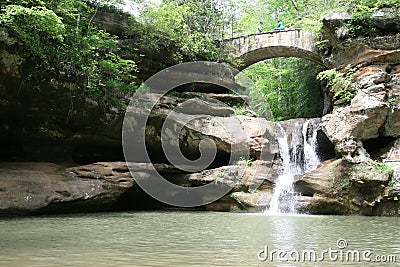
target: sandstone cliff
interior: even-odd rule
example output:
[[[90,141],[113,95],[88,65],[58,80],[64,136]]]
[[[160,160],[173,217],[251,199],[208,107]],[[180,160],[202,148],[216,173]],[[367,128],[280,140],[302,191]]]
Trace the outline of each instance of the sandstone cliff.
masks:
[[[399,34],[397,10],[385,8],[376,12],[365,23],[372,27],[377,27],[377,36],[370,37],[366,36],[351,37],[346,35],[349,31],[343,25],[351,19],[347,14],[331,13],[323,19],[324,25],[332,50],[328,60],[330,67],[338,69],[343,72],[351,72],[351,82],[357,85],[358,90],[348,106],[335,107],[332,113],[323,117],[322,129],[334,145],[336,152],[342,159],[338,161],[324,163],[317,170],[298,179],[296,186],[305,196],[302,209],[310,213],[335,214],[392,215],[399,215],[399,197],[397,189],[400,183],[398,179],[398,170],[400,163],[397,156],[400,152],[398,146],[400,131],[400,78],[399,73],[400,65]]]

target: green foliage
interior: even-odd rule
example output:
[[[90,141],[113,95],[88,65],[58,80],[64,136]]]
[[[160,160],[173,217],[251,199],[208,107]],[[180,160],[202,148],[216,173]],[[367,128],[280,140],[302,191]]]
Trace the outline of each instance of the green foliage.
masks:
[[[255,159],[253,158],[240,157],[238,161],[232,165],[236,165],[246,167],[252,167],[255,161]]]
[[[152,8],[148,8],[145,12],[143,17],[145,22],[152,25],[156,28],[163,32],[168,32],[172,38],[177,39],[181,37],[181,36],[187,29],[186,25],[184,25],[184,19],[183,14],[187,12],[188,8],[184,6],[176,6],[171,2],[169,2],[160,6],[156,6]]]
[[[106,105],[113,105],[122,101],[124,95],[136,89],[135,82],[136,63],[120,57],[116,37],[110,35],[93,24],[93,19],[99,7],[108,6],[111,11],[119,10],[123,0],[99,0],[95,1],[73,0],[0,0],[0,25],[5,26],[14,31],[26,48],[25,56],[38,64],[34,65],[35,80],[45,80],[60,74],[66,79],[75,78],[83,87],[82,93]],[[314,32],[318,37],[321,26],[320,18],[331,10],[351,11],[356,21],[351,26],[354,32],[367,30],[356,22],[362,20],[380,7],[389,6],[400,6],[399,0],[293,0],[289,1],[281,0],[238,1],[228,0],[205,0],[199,1],[165,0],[159,5],[141,0],[134,0],[135,3],[143,6],[138,21],[131,20],[138,42],[148,45],[148,51],[174,48],[174,58],[168,64],[183,61],[197,59],[218,59],[219,50],[214,41],[222,38],[255,33],[260,20],[264,23],[264,31],[269,31],[276,27],[278,17],[283,20],[286,26],[302,28]],[[250,67],[246,72],[258,86],[249,93],[258,114],[267,114],[268,110],[262,101],[266,96],[276,120],[300,117],[311,117],[319,115],[322,108],[321,91],[315,80],[316,73],[322,71],[314,65],[293,59],[286,60],[276,59]],[[339,105],[348,104],[357,90],[349,75],[350,71],[343,74],[333,69],[320,74],[318,79],[327,79],[333,91],[335,104]],[[135,60],[141,60],[143,51],[131,51]],[[236,109],[237,114],[245,114],[244,109]],[[324,50],[326,44],[321,40],[319,47]],[[36,73],[44,73],[40,78]]]
[[[92,74],[87,83],[87,90],[90,95],[95,96],[98,101],[103,105],[124,106],[126,95],[129,95],[135,87],[134,81],[136,77],[132,73],[136,72],[136,65],[130,60],[125,60],[110,52],[97,60],[93,60],[89,65],[85,66],[84,70],[88,73]]]
[[[397,0],[355,0],[350,2],[349,6],[349,10],[351,11],[353,18],[351,21],[346,24],[346,26],[350,31],[350,36],[375,36],[379,32],[376,28],[372,27],[368,21],[372,14],[380,8],[385,7],[391,6],[395,6],[400,7],[400,2]]]
[[[12,28],[20,38],[28,47],[31,51],[37,55],[43,55],[45,47],[41,46],[42,40],[50,39],[61,42],[63,41],[65,32],[65,27],[60,17],[59,17],[52,11],[43,6],[36,6],[29,8],[18,5],[8,5],[2,10],[4,13],[0,15],[0,22],[1,24]]]
[[[2,12],[0,16],[0,23],[12,31],[21,41],[25,47],[23,55],[34,63],[31,77],[27,77],[33,83],[39,84],[55,77],[62,80],[75,80],[83,90],[77,92],[91,98],[105,106],[115,106],[123,103],[125,96],[136,89],[135,82],[136,63],[131,60],[122,59],[118,54],[119,49],[115,37],[93,25],[92,20],[97,11],[93,4],[85,1],[62,0],[46,1],[25,1],[21,0],[9,5],[10,1],[2,1]],[[102,1],[103,4],[111,1]]]
[[[354,26],[355,28],[359,20],[367,18],[375,11],[379,8],[389,6],[400,6],[399,0],[293,0],[289,1],[281,0],[263,0],[255,1],[247,0],[236,5],[240,11],[235,11],[239,18],[232,26],[235,37],[246,34],[252,34],[256,33],[257,26],[260,21],[264,22],[263,31],[272,31],[277,24],[277,18],[282,19],[285,25],[296,28],[300,28],[312,32],[316,37],[320,37],[321,24],[320,20],[326,14],[334,10],[340,12],[350,12],[354,18]],[[370,31],[367,25],[359,30],[366,31]]]
[[[341,193],[344,191],[349,191],[352,185],[352,180],[351,182],[350,176],[344,175],[340,175],[337,180],[336,179],[334,185],[335,193]]]
[[[394,165],[392,164],[387,164],[383,162],[373,161],[375,160],[371,160],[367,161],[367,163],[369,166],[373,167],[376,172],[381,173],[387,173],[392,174],[394,170]]]
[[[341,72],[336,69],[332,69],[324,71],[318,74],[317,79],[322,80],[327,80],[327,85],[334,94],[333,99],[334,105],[349,105],[351,101],[357,93],[359,89],[359,85],[353,81],[353,75],[356,69],[352,69],[348,67],[343,71]]]
[[[160,5],[147,6],[142,13],[140,18],[143,23],[154,28],[168,38],[175,41],[185,55],[189,55],[194,58],[202,58],[213,59],[217,58],[219,50],[216,45],[215,40],[220,38],[220,30],[223,26],[222,15],[222,11],[218,9],[216,0],[196,1],[187,1],[169,0]]]
[[[263,31],[265,32],[272,31],[277,25],[277,20],[281,19],[285,25],[291,28],[300,28],[314,33],[318,37],[321,26],[320,18],[331,10],[346,10],[346,1],[312,0],[298,0],[294,1],[276,0],[261,0],[256,2],[248,0],[240,12],[237,12],[241,18],[234,27],[235,29],[235,36],[246,34],[255,34],[259,21],[263,22]]]
[[[354,18],[364,18],[368,17],[379,8],[390,6],[400,6],[400,2],[397,0],[351,0],[349,4],[351,10],[353,14]]]
[[[233,107],[234,111],[234,115],[238,115],[249,116],[253,115],[249,112],[249,110],[247,106],[235,106]]]
[[[316,117],[321,115],[323,107],[322,95],[322,91],[316,79],[317,74],[322,70],[320,66],[305,60],[292,58],[277,58],[258,63],[251,66],[244,71],[247,76],[254,82],[255,88],[251,89],[250,94],[251,106],[258,115],[269,118],[272,116],[268,113],[267,104],[271,110],[276,121],[284,120],[301,117]]]

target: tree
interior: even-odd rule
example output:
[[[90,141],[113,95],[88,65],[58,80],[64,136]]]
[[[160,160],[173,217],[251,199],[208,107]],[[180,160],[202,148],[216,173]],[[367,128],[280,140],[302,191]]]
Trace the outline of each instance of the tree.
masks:
[[[262,99],[266,99],[275,119],[279,121],[301,117],[317,117],[322,115],[323,104],[322,91],[316,78],[318,73],[322,71],[322,67],[303,59],[289,58],[275,58],[258,63],[251,66],[244,71],[246,75],[255,83],[255,90],[258,92],[251,92],[254,97],[261,96]],[[260,115],[264,112],[264,106],[255,111]]]
[[[85,1],[65,0],[42,1],[36,0],[28,0],[10,1],[6,0],[1,2],[2,10],[0,17],[0,23],[5,26],[20,40],[24,47],[24,57],[37,63],[33,65],[34,76],[26,77],[34,86],[48,81],[55,77],[59,80],[76,80],[83,90],[77,92],[95,100],[100,104],[106,106],[117,106],[124,101],[123,96],[135,90],[135,80],[136,64],[131,60],[122,59],[118,54],[119,49],[115,37],[94,25],[92,21],[98,7]],[[101,4],[110,3],[110,1],[102,1]],[[113,4],[120,2],[112,0]]]
[[[224,19],[221,2],[217,0],[205,0],[199,1],[191,0],[187,1],[175,0],[166,0],[160,5],[154,5],[146,7],[140,17],[142,23],[153,26],[162,32],[168,34],[170,38],[177,41],[185,52],[193,55],[195,57],[205,57],[211,59],[215,59],[217,55],[218,50],[215,44],[215,40],[220,39],[221,33],[224,26]]]

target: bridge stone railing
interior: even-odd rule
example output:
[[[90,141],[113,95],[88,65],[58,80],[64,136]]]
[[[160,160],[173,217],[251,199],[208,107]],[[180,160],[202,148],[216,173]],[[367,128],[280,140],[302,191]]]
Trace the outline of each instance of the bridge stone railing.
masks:
[[[240,68],[245,68],[253,64],[266,59],[278,57],[295,57],[308,59],[317,63],[322,64],[322,60],[315,46],[311,33],[303,31],[300,29],[290,29],[288,30],[267,32],[259,34],[248,35],[222,41],[221,45],[225,53],[231,53],[243,60],[243,64]]]

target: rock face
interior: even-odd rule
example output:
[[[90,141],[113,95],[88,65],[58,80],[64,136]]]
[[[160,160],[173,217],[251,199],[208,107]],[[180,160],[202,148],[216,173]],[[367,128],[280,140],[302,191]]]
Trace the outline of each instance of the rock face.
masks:
[[[141,190],[135,183],[135,179],[148,179],[151,167],[147,164],[132,164],[134,172],[130,173],[125,163],[115,162],[113,163],[99,163],[78,167],[67,168],[60,165],[48,163],[1,163],[0,216],[87,212],[141,209],[167,209],[171,207],[154,200]],[[342,160],[333,160],[323,163],[317,170],[298,177],[294,186],[302,196],[298,205],[298,211],[314,214],[349,214],[397,216],[400,206],[400,180],[394,176],[391,170],[383,165],[378,165],[372,161],[355,165]],[[171,166],[160,164],[154,165],[157,171],[170,181],[182,186],[199,186],[215,182],[228,184],[232,189],[231,193],[204,208],[211,211],[243,211],[260,212],[268,207],[274,187],[274,180],[277,174],[269,162],[257,161],[248,166],[246,162],[240,162],[234,166],[227,166],[198,173],[186,174]],[[250,190],[257,183],[257,191]]]
[[[346,144],[349,140],[364,141],[381,137],[390,137],[397,138],[400,134],[400,130],[399,126],[400,122],[399,109],[399,103],[400,99],[397,92],[400,85],[397,72],[398,65],[393,67],[389,65],[380,66],[378,65],[372,65],[359,69],[354,75],[355,82],[359,84],[360,88],[357,94],[351,102],[350,106],[335,109],[332,114],[326,115],[323,119],[322,128],[330,140],[335,144],[337,152],[344,154],[346,151]]]
[[[149,164],[133,163],[131,173],[125,162],[105,162],[76,167],[67,167],[51,163],[15,163],[0,163],[0,216],[69,213],[96,212],[124,210],[161,209],[168,208],[168,206],[155,200],[144,192],[136,183],[134,179],[148,179],[153,171]],[[170,180],[180,185],[190,185],[186,175],[172,166],[161,164],[154,164],[155,169]]]
[[[80,164],[84,164],[102,161],[120,161],[124,159],[121,141],[121,131],[125,110],[120,110],[116,108],[106,108],[93,100],[84,98],[81,93],[81,86],[78,81],[74,81],[61,75],[35,84],[27,84],[26,80],[30,70],[30,62],[16,51],[22,51],[24,46],[4,28],[0,28],[0,56],[0,71],[2,75],[0,79],[0,146],[0,160],[11,161],[74,162]],[[218,97],[209,93],[209,97],[195,98],[186,103],[190,108],[182,106],[180,112],[189,115],[207,115],[217,117],[228,117],[234,114],[233,108],[225,105],[220,105],[223,100],[234,104],[247,102],[245,98],[240,100],[240,96],[229,96],[225,94]],[[145,55],[145,59],[138,60],[140,70],[139,83],[163,68],[178,63],[167,59],[175,50],[168,47],[174,45],[166,43],[164,49],[158,51],[140,51]],[[133,32],[123,34],[129,22],[125,15],[109,13],[101,11],[97,15],[97,23],[116,34],[133,38],[142,38]],[[178,97],[165,97],[157,108],[164,109],[151,117],[154,124],[149,126],[149,131],[157,128],[166,115],[166,110],[177,106],[186,100]],[[121,40],[120,44],[122,53],[136,49],[132,44],[141,43],[136,40],[132,42]],[[231,78],[227,78],[223,83],[240,88]],[[150,137],[150,146],[155,147],[151,142],[157,137]],[[147,67],[143,65],[145,60],[151,61]],[[160,154],[160,150],[155,150],[153,155]],[[245,121],[256,121],[258,120],[249,118]],[[233,118],[223,120],[229,123]],[[130,55],[123,55],[124,58],[130,58]],[[187,128],[189,136],[191,129]],[[258,154],[257,148],[253,154]],[[201,123],[195,127],[202,127]],[[210,131],[211,127],[205,130]]]
[[[375,27],[385,32],[398,32],[400,29],[400,9],[393,7],[384,7],[374,12],[368,22],[371,23],[370,26]]]
[[[365,30],[359,31],[356,39],[347,39],[350,30],[343,25],[352,20],[351,14],[345,13],[340,13],[335,11],[328,14],[322,18],[324,32],[323,33],[324,39],[328,41],[327,51],[333,50],[334,53],[327,52],[330,58],[324,61],[325,65],[334,68],[344,68],[349,65],[354,66],[361,64],[386,64],[392,62],[397,63],[400,51],[399,46],[399,27],[398,25],[400,8],[382,8],[374,12],[370,17],[363,20],[358,20],[356,26]],[[363,32],[367,32],[371,29],[375,29],[375,38],[362,37]]]
[[[210,211],[222,211],[226,212],[233,211],[259,212],[265,210],[266,208],[273,190],[274,184],[274,180],[277,175],[276,171],[272,167],[272,162],[256,161],[250,164],[249,166],[247,162],[238,162],[238,165],[228,166],[187,175],[187,179],[191,182],[193,186],[200,186],[212,182],[224,183],[230,186],[232,190],[229,194],[213,203],[206,205],[206,209]],[[257,187],[257,191],[253,190]]]
[[[389,147],[390,147],[389,151],[382,157],[384,162],[400,162],[400,139],[398,139],[392,143]]]
[[[200,99],[195,98],[185,102],[181,105],[175,110],[176,112],[191,115],[207,115],[219,117],[228,117],[235,114],[232,108],[228,107],[217,101],[207,101]]]
[[[48,163],[0,163],[1,186],[0,195],[0,215],[15,215],[60,213],[107,211],[128,188],[132,187],[134,182],[128,172],[120,172],[122,166],[118,163],[108,164],[97,164],[90,167],[66,168],[59,165]]]
[[[124,34],[128,30],[131,23],[131,19],[133,19],[127,14],[114,11],[115,12],[108,11],[104,9],[100,8],[96,12],[93,18],[93,23],[97,25],[101,28],[112,34],[120,36]]]
[[[124,162],[100,163],[68,168],[63,166],[51,163],[32,163],[0,163],[0,216],[44,214],[93,212],[124,210],[153,209],[165,209],[172,208],[153,199],[140,189],[134,180],[141,179],[148,179],[152,173],[151,164],[131,163],[132,173]],[[207,184],[211,182],[225,183],[232,187],[232,193],[220,200],[207,206],[207,210],[231,211],[237,208],[244,210],[251,208],[255,210],[259,210],[266,206],[257,197],[267,195],[272,191],[272,181],[267,177],[273,177],[273,172],[266,176],[271,170],[268,162],[257,161],[251,166],[247,166],[245,162],[235,166],[228,166],[211,170],[207,170],[200,173],[188,174],[168,165],[162,164],[152,165],[164,178],[180,186],[198,186]],[[255,183],[264,192],[250,195],[250,189]]]
[[[1,77],[0,86],[0,161],[69,162],[74,164],[85,164],[102,161],[114,161],[107,163],[97,163],[69,169],[53,163],[5,163],[1,165],[0,215],[16,215],[146,209],[165,208],[165,205],[154,200],[141,190],[132,178],[146,179],[148,173],[145,166],[138,164],[133,178],[123,163],[117,162],[124,159],[121,141],[121,132],[124,112],[116,109],[105,109],[97,103],[79,95],[80,86],[78,82],[56,77],[36,84],[39,89],[23,82],[30,69],[28,60],[15,52],[21,50],[23,46],[4,29],[0,28],[1,55],[0,66]],[[180,142],[184,154],[194,157],[198,156],[200,140],[210,139],[215,142],[218,152],[216,165],[221,167],[229,158],[232,147],[250,144],[249,151],[251,157],[257,158],[275,131],[274,124],[265,120],[252,117],[250,110],[248,116],[234,117],[234,106],[245,106],[249,97],[230,94],[221,94],[225,89],[204,86],[203,91],[208,92],[199,97],[198,93],[182,93],[185,98],[164,96],[151,114],[146,129],[146,143],[156,162],[167,162],[163,156],[160,144],[160,132],[162,124],[173,108],[179,116],[174,119],[172,128],[184,125]],[[129,53],[139,44],[142,37],[126,27],[131,23],[125,15],[100,11],[96,15],[94,22],[110,32],[119,36],[122,57],[136,60],[140,69],[139,82],[144,80],[157,71],[176,63],[173,55],[177,48],[171,43],[163,43],[158,51],[140,49],[145,56],[139,60]],[[190,186],[207,181],[206,174],[185,174],[174,169],[160,167],[167,178],[181,185]],[[251,184],[235,184],[235,193],[248,192]],[[141,99],[142,109],[138,111],[139,118],[143,112],[143,107],[155,96],[148,94]],[[222,84],[241,89],[229,76]],[[256,197],[242,197],[256,207]],[[233,198],[226,196],[236,205],[241,197]],[[227,176],[224,180],[228,181],[231,177]],[[202,177],[197,181],[194,177]],[[173,76],[179,78],[179,73]],[[187,125],[187,120],[193,120]]]
[[[397,189],[397,182],[393,180],[390,169],[384,165],[375,163],[371,160],[360,164],[352,164],[342,160],[328,161],[323,164],[316,170],[297,178],[295,185],[296,189],[304,196],[300,205],[299,209],[303,212],[315,214],[336,214],[349,215],[353,214],[364,215],[399,215],[398,211],[400,207],[399,196]],[[388,184],[395,184],[394,188]]]
[[[0,144],[2,148],[0,152],[0,160],[10,161],[36,161],[51,162],[72,161],[83,164],[101,161],[114,161],[123,160],[123,156],[121,144],[121,132],[124,110],[119,110],[115,108],[106,108],[100,104],[83,96],[81,87],[86,86],[76,77],[66,77],[61,73],[57,75],[32,73],[32,62],[23,56],[24,45],[10,32],[5,27],[0,27]],[[158,71],[166,67],[179,63],[175,53],[179,54],[189,61],[189,56],[178,49],[173,42],[165,40],[157,44],[159,49],[152,49],[144,39],[143,34],[130,24],[135,23],[130,15],[100,8],[93,18],[93,22],[109,32],[119,36],[120,56],[125,59],[135,59],[141,72],[137,74],[139,84]],[[41,80],[27,79],[31,76],[44,76]],[[131,53],[139,48],[140,52]]]
[[[206,206],[206,210],[210,211],[223,212],[261,212],[265,211],[267,207],[267,203],[269,203],[271,198],[271,193],[262,191],[264,192],[251,193],[243,192],[235,192],[229,195],[224,197],[217,201]]]
[[[398,26],[388,27],[400,18],[395,15],[398,10],[384,8],[375,12],[372,17],[365,21],[359,22],[376,28],[382,34],[373,38],[360,37],[355,40],[347,39],[346,35],[340,36],[339,31],[342,24],[352,19],[346,14],[331,14],[323,19],[323,23],[330,43],[337,47],[328,64],[345,72],[352,70],[343,68],[349,66],[356,70],[352,75],[352,82],[357,84],[358,90],[350,105],[343,107],[335,107],[332,113],[323,117],[322,129],[327,136],[334,145],[337,155],[342,155],[343,159],[332,162],[325,162],[316,170],[297,179],[296,188],[304,195],[299,208],[309,213],[337,214],[386,215],[390,216],[399,215],[398,174],[397,142],[390,142],[398,139],[400,132],[399,124],[400,120],[399,112],[400,102],[399,92],[400,84],[398,63],[400,58],[398,31]],[[377,160],[382,159],[386,164],[373,161],[369,158],[369,152]]]
[[[379,214],[390,216],[399,216],[400,211],[398,207],[400,191],[400,139],[395,140],[389,147],[389,152],[382,156],[384,162],[390,166],[393,171],[392,175],[392,179],[387,188],[385,188],[385,193],[384,200],[379,203],[376,207],[374,211],[374,215]]]
[[[216,163],[220,166],[229,162],[229,157],[233,151],[240,153],[246,154],[253,158],[260,158],[261,153],[268,147],[269,153],[276,154],[276,148],[273,144],[276,130],[275,123],[267,121],[266,119],[243,116],[229,116],[232,110],[229,107],[216,104],[209,100],[193,99],[184,102],[184,99],[165,97],[161,97],[149,115],[141,106],[146,106],[146,102],[151,103],[151,99],[160,97],[158,95],[146,94],[140,97],[139,105],[130,107],[127,113],[128,119],[125,120],[125,127],[137,132],[139,127],[145,127],[146,134],[145,137],[132,134],[129,144],[131,146],[125,149],[135,150],[138,144],[144,139],[153,159],[157,162],[166,162],[162,146],[161,135],[166,143],[180,149],[183,154],[189,158],[197,159],[200,155],[199,148],[201,142],[207,139],[213,142],[203,148],[207,150],[214,150],[214,144],[217,151]],[[128,160],[132,161],[142,162],[145,160],[138,154],[136,157]],[[145,120],[148,115],[147,126],[137,124]],[[224,116],[215,116],[215,114]],[[168,117],[168,123],[165,122]],[[173,113],[170,108],[174,109]],[[165,128],[162,133],[163,126]]]
[[[80,86],[78,79],[67,81],[66,77],[50,78],[44,81],[36,83],[36,81],[27,82],[27,78],[32,70],[30,61],[16,51],[23,51],[23,45],[4,28],[0,28],[0,54],[5,55],[0,58],[0,107],[0,144],[2,148],[0,152],[0,160],[11,161],[42,161],[47,162],[74,161],[82,163],[104,160],[121,160],[122,151],[119,141],[123,115],[117,109],[109,109],[105,110],[95,102],[88,99],[79,94]]]

